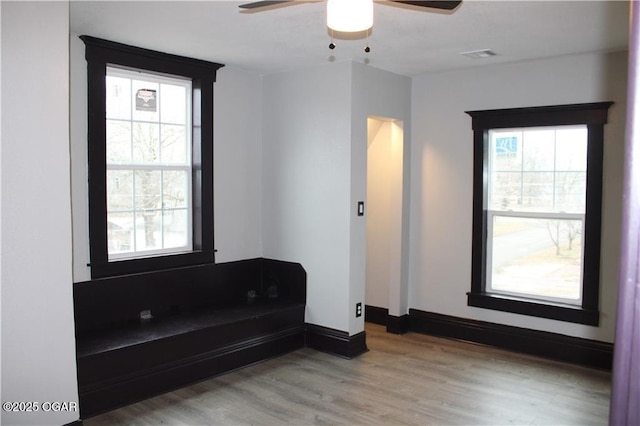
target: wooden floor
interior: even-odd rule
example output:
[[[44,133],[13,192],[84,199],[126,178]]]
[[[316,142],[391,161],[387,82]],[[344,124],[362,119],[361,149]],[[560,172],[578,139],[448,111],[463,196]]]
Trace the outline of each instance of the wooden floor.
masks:
[[[347,360],[307,348],[83,421],[86,426],[103,425],[241,425],[318,424],[379,425],[396,424],[419,425],[435,424],[450,425],[508,424],[529,425],[607,425],[611,377],[610,373],[474,345],[413,333],[398,336],[386,333],[382,326],[366,324],[368,352],[353,360]]]

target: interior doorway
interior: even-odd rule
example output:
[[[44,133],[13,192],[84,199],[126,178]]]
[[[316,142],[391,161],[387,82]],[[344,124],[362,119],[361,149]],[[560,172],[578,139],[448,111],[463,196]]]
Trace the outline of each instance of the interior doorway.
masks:
[[[402,260],[403,180],[403,159],[404,145],[403,122],[397,119],[370,116],[367,120],[368,130],[367,165],[367,185],[366,266],[365,303],[367,309],[367,320],[386,325],[386,316],[391,315],[400,316]]]

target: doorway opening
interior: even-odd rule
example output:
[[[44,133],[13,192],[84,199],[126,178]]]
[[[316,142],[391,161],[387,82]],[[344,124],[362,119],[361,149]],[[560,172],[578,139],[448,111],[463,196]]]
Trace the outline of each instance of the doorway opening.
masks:
[[[400,316],[402,285],[401,281],[402,269],[403,174],[403,159],[404,145],[403,122],[397,119],[370,116],[367,120],[368,136],[367,161],[367,194],[366,255],[365,321],[386,325],[388,315]]]

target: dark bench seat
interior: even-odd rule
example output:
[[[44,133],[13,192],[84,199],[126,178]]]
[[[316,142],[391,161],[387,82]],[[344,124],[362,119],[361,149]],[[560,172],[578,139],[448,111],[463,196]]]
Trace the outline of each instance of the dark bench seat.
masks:
[[[253,332],[259,331],[260,326],[267,326],[272,324],[254,324],[252,320],[271,319],[275,314],[288,313],[284,316],[289,321],[291,316],[304,310],[304,303],[291,302],[278,300],[274,301],[267,300],[225,308],[209,309],[199,309],[192,312],[176,314],[144,321],[138,321],[113,329],[105,329],[79,341],[77,347],[77,356],[83,358],[110,351],[122,349],[141,344],[185,334],[215,329],[248,320],[252,323],[251,327]],[[214,339],[222,344],[227,343],[225,337],[232,337],[235,333],[223,334],[216,331]]]
[[[81,414],[84,418],[209,377],[266,359],[304,346],[305,272],[299,264],[260,259],[200,268],[195,274],[193,270],[181,270],[179,274],[152,277],[123,289],[118,279],[75,284],[77,359]],[[150,306],[154,318],[141,320],[139,313]],[[266,286],[277,286],[277,297],[267,297]],[[92,312],[110,317],[99,320],[92,316],[82,317]],[[167,298],[178,286],[180,297]],[[246,293],[255,290],[259,297],[248,299]],[[123,291],[119,297],[112,296],[119,291]],[[145,291],[150,297],[140,297]]]

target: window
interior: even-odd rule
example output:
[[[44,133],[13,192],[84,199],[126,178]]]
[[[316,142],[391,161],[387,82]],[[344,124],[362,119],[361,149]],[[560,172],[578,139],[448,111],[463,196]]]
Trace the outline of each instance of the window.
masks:
[[[166,253],[188,252],[192,250],[192,209],[190,198],[192,184],[191,127],[191,81],[159,76],[141,72],[133,72],[107,66],[106,91],[107,212],[108,260],[133,258]]]
[[[487,254],[486,283],[487,292],[524,296],[577,305],[581,305],[582,241],[586,194],[587,127],[581,126],[540,127],[515,129],[493,129],[489,131],[488,163]]]
[[[88,75],[89,210],[90,252],[92,278],[210,263],[214,261],[213,236],[213,86],[217,69],[223,65],[128,46],[82,35],[86,48]]]
[[[472,306],[592,325],[599,323],[598,310],[603,137],[609,103],[575,105],[468,112],[472,117],[474,134],[474,186],[472,284],[467,303]]]

